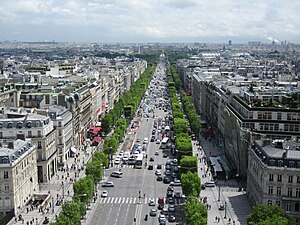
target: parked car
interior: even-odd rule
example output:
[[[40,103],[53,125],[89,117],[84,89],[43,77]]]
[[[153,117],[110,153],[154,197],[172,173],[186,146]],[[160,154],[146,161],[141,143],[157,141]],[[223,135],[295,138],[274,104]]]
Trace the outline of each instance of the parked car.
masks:
[[[103,183],[102,186],[103,187],[114,187],[114,183],[111,181],[107,181]]]
[[[103,192],[102,190],[101,196],[102,198],[106,198],[108,195],[108,193],[105,189]]]
[[[156,216],[157,214],[157,210],[154,208],[150,210],[150,216]]]

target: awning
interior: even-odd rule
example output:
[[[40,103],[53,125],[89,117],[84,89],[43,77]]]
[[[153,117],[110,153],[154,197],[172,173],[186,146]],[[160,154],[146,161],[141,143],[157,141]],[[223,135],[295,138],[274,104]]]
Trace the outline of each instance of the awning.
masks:
[[[77,149],[75,147],[71,147],[70,150],[74,153],[76,153]]]
[[[102,140],[102,138],[100,137],[95,137],[92,142],[95,142],[100,143]]]

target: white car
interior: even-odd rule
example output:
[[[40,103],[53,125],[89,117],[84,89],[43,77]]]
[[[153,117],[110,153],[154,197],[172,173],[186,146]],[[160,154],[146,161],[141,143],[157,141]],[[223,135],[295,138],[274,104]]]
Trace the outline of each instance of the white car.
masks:
[[[103,192],[102,190],[101,196],[102,198],[106,198],[108,195],[108,193],[105,189]]]
[[[156,170],[155,173],[157,176],[161,175],[161,170]]]
[[[120,163],[120,159],[118,158],[116,158],[114,162],[114,164],[119,164]]]

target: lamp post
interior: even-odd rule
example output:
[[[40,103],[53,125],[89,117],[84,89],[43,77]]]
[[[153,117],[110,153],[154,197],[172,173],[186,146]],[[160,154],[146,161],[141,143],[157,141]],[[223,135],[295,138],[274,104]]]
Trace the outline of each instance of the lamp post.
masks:
[[[218,202],[220,202],[220,190],[221,188],[218,184]]]
[[[55,207],[54,202],[54,197],[52,195],[52,213],[54,213],[54,205]]]
[[[63,180],[61,185],[62,187],[62,199],[64,199],[65,188]]]
[[[227,202],[225,202],[225,214],[224,219],[227,219]]]

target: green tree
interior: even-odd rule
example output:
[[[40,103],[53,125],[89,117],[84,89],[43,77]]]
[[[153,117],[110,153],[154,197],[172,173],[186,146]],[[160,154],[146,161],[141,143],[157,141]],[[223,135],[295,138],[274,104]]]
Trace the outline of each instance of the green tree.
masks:
[[[250,225],[265,225],[269,224],[273,225],[283,225],[294,224],[293,220],[288,221],[290,220],[286,217],[285,213],[281,207],[277,205],[265,205],[258,203],[253,207],[252,213],[247,216],[247,223]]]
[[[191,156],[183,156],[181,159],[179,164],[180,168],[180,174],[185,173],[188,171],[190,171],[194,173],[197,173],[198,160],[197,157]]]
[[[83,203],[79,201],[68,201],[70,202],[65,202],[62,206],[62,212],[61,212],[64,222],[68,222],[65,224],[75,225],[79,225],[80,223],[80,218],[85,214],[85,210],[82,210],[85,208],[84,203]],[[71,224],[70,222],[71,220]],[[59,218],[58,219],[59,221]]]
[[[93,161],[96,160],[100,161],[101,163],[104,167],[108,167],[109,160],[108,159],[108,155],[103,152],[104,151],[98,151],[94,153],[93,156]]]
[[[186,172],[188,173],[183,173],[181,174],[181,178],[182,190],[184,194],[185,195],[189,197],[194,197],[198,198],[200,193],[201,188],[200,183],[201,185],[200,177],[199,179],[198,173],[194,173],[190,171]]]
[[[87,176],[90,175],[92,176],[95,183],[97,183],[101,181],[102,179],[103,168],[103,163],[101,161],[97,160],[92,160],[91,162],[87,163],[85,172]]]
[[[80,179],[73,184],[74,198],[80,200],[80,201],[85,203],[85,204],[89,203],[93,196],[94,190],[94,182],[92,177],[91,176],[87,176],[85,177]]]
[[[187,223],[187,225],[207,225],[207,210],[204,204],[201,203],[195,199],[188,199],[185,205],[185,215]]]

